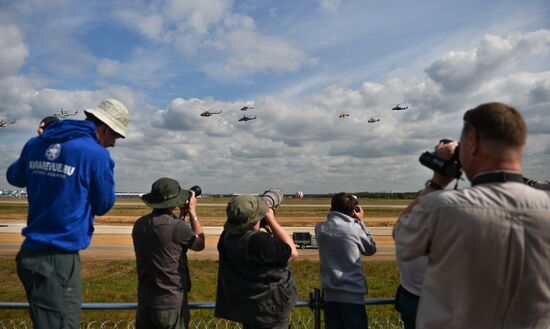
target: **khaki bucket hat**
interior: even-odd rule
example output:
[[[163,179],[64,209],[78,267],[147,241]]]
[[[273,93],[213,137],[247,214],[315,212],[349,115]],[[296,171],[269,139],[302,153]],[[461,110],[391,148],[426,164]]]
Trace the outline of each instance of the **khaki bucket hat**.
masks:
[[[126,126],[127,128],[129,117],[129,112],[127,108],[119,101],[115,99],[110,98],[102,101],[97,107],[90,109],[85,110],[85,113],[91,114],[104,123],[110,128],[124,138],[125,138]]]

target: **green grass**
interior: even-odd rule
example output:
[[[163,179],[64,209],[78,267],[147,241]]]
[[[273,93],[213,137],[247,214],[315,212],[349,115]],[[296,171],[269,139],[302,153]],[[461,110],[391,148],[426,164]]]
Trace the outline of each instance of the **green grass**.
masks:
[[[134,260],[83,260],[82,265],[83,287],[84,302],[108,303],[136,302],[137,277]],[[368,297],[393,297],[399,282],[399,273],[395,261],[367,261],[363,264],[369,287]],[[211,302],[215,301],[216,286],[218,263],[212,260],[190,260],[190,269],[193,287],[189,297],[191,302]],[[24,290],[17,276],[14,258],[0,258],[0,293],[0,302],[26,302]],[[303,260],[292,263],[292,269],[296,282],[300,300],[307,300],[314,288],[319,288],[319,261],[313,261]],[[82,320],[112,320],[133,319],[135,315],[134,311],[82,311]],[[376,318],[393,318],[397,317],[392,305],[368,306],[369,317]],[[13,319],[28,318],[28,312],[24,310],[0,310],[0,319]],[[207,319],[212,317],[213,310],[192,311],[192,319]],[[304,317],[311,316],[311,309],[300,308],[293,311],[293,316]]]
[[[276,210],[276,216],[287,221],[280,222],[286,226],[312,226],[325,219],[330,207],[330,198],[289,199],[284,200],[283,205]],[[150,212],[150,208],[146,206],[137,198],[130,198],[126,199],[119,199],[113,208],[106,214],[97,218],[97,224],[132,225],[136,219]],[[374,208],[365,208],[366,220],[376,222],[377,226],[393,225],[394,219],[398,218],[402,210],[384,206],[395,205],[407,205],[411,200],[379,199],[368,199],[364,198],[360,201],[362,205],[381,205]],[[203,225],[209,226],[218,225],[223,225],[226,217],[225,206],[230,198],[199,198],[197,212],[202,221]],[[0,203],[0,219],[25,219],[27,212],[27,203],[12,204],[8,203]],[[285,205],[292,205],[292,207],[285,207]],[[319,205],[313,207],[310,205]]]
[[[134,260],[91,260],[87,259],[82,262],[82,267],[84,302],[107,303],[136,302],[137,279]],[[369,297],[393,297],[399,282],[399,275],[395,261],[365,261],[364,267],[369,287]],[[319,207],[281,207],[277,209],[277,216],[291,218],[292,222],[287,221],[284,225],[312,225],[326,217],[330,203],[330,198],[290,199],[284,201],[284,205],[319,205]],[[213,302],[215,298],[217,271],[217,262],[210,260],[191,260],[190,267],[193,287],[190,297],[190,302]],[[15,262],[13,258],[0,258],[0,302],[26,302],[24,290],[15,272]],[[299,299],[307,300],[310,292],[319,287],[319,261],[304,261],[293,262],[292,267],[299,294]],[[132,199],[120,199],[107,215],[114,216],[129,216],[136,219],[150,211],[138,198]],[[225,215],[225,206],[207,206],[207,204],[227,204],[229,198],[209,198],[199,199],[197,211],[202,220],[215,217],[224,219]],[[82,320],[112,320],[133,319],[135,315],[134,311],[82,311]],[[13,215],[25,218],[27,211],[27,204],[14,204],[0,203],[0,217],[11,219]],[[397,218],[402,209],[387,208],[383,207],[367,208],[366,213],[367,220],[379,217],[390,217]],[[369,318],[396,318],[397,316],[391,305],[368,306]],[[373,205],[407,205],[411,200],[381,199],[361,198],[360,204]],[[0,319],[28,318],[28,312],[24,310],[0,310]],[[192,311],[192,319],[207,319],[212,317],[212,310]],[[301,308],[293,311],[293,316],[305,317],[312,316],[309,309]],[[121,220],[120,223],[129,224],[128,220]]]

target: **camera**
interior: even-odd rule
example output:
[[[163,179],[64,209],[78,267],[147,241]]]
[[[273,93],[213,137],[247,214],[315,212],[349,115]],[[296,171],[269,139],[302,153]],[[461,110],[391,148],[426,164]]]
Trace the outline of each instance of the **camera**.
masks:
[[[261,196],[265,201],[267,203],[268,207],[274,209],[278,207],[282,202],[284,198],[284,195],[281,190],[280,190],[276,188],[269,188],[268,190],[264,191],[264,192]],[[266,230],[267,232],[271,234],[271,231],[265,220],[265,218],[262,218],[260,222],[260,227]]]
[[[450,160],[446,161],[436,156],[432,153],[427,151],[421,154],[419,158],[419,162],[423,165],[445,176],[460,178],[462,173],[459,157],[459,150],[460,144],[455,149],[453,154]],[[453,141],[449,139],[443,139],[439,142],[446,144]]]
[[[195,197],[199,197],[202,193],[202,191],[200,187],[201,186],[195,185],[193,186],[188,190],[194,191],[193,192],[195,193]]]
[[[278,207],[282,202],[284,198],[284,194],[279,189],[275,188],[271,188],[267,190],[260,196],[266,201],[266,202],[270,208],[274,209]]]

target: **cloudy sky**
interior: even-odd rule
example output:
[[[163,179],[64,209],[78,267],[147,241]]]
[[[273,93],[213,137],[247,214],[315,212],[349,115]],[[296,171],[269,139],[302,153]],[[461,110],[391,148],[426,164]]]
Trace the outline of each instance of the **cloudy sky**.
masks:
[[[205,193],[261,192],[268,187],[279,187],[285,192],[323,193],[345,191],[417,191],[431,172],[419,164],[418,156],[442,138],[458,138],[464,111],[486,101],[505,101],[521,110],[528,123],[529,137],[523,163],[525,175],[535,179],[550,179],[550,4],[547,0],[459,1],[450,0],[400,1],[349,0],[135,1],[129,6],[126,1],[0,0],[0,118],[18,122],[0,130],[0,188],[11,188],[4,177],[7,167],[17,158],[25,142],[35,134],[39,120],[61,109],[77,111],[93,107],[107,96],[122,100],[131,112],[128,136],[109,151],[115,161],[116,191],[148,191],[153,181],[166,175],[178,179],[185,188],[198,183]],[[258,120],[239,122],[244,104],[256,107],[247,112]],[[199,113],[212,107],[223,112],[204,119]],[[407,103],[408,111],[391,111],[394,103]],[[370,116],[382,119],[374,124],[366,123]],[[351,114],[345,119],[337,118],[342,111]]]

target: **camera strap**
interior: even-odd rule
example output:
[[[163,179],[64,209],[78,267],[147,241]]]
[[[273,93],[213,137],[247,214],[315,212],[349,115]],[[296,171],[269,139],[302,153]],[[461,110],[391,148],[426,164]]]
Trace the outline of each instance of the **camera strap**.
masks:
[[[472,186],[480,184],[492,183],[501,182],[517,182],[524,183],[523,177],[521,174],[508,172],[491,172],[476,176],[472,181]]]

